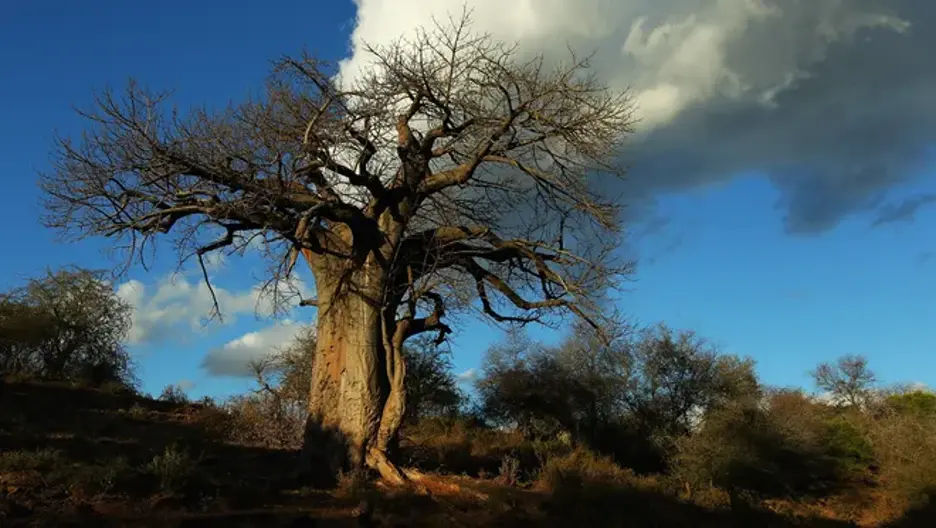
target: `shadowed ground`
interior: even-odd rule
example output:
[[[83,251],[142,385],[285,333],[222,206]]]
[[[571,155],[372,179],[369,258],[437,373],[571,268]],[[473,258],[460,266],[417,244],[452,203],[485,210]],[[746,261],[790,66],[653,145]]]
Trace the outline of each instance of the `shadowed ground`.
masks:
[[[346,481],[338,490],[297,489],[295,472],[298,453],[233,445],[222,442],[220,411],[196,404],[172,404],[125,393],[117,394],[59,384],[7,382],[0,397],[0,526],[555,526],[830,526],[851,526],[840,522],[789,518],[763,511],[714,511],[656,494],[617,486],[571,485],[551,493],[514,488],[475,478],[412,473],[418,484],[402,489]],[[896,526],[929,526],[934,511],[920,511]]]

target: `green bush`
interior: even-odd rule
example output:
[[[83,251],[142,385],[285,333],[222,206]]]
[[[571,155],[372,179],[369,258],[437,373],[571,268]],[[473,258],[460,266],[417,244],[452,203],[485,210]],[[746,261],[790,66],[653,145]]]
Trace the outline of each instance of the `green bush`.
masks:
[[[930,392],[918,390],[891,395],[886,398],[885,403],[886,409],[901,415],[910,415],[922,418],[936,418],[936,394]]]
[[[759,497],[800,498],[828,496],[852,485],[856,475],[866,469],[871,459],[870,444],[863,440],[860,430],[847,420],[830,414],[831,408],[811,401],[799,391],[781,391],[772,395],[765,406],[735,406],[717,410],[706,415],[699,431],[678,441],[673,472],[688,485],[697,488],[713,484],[731,492],[744,493]]]
[[[0,373],[43,379],[65,380],[94,387],[116,382],[132,388],[136,385],[131,356],[123,344],[131,325],[131,307],[118,297],[102,272],[79,269],[62,269],[28,281],[24,286],[0,294]]]
[[[61,463],[62,457],[62,453],[58,450],[46,448],[40,448],[35,450],[25,450],[7,451],[0,453],[0,472],[8,472],[30,470],[49,470],[54,468],[57,464]]]
[[[166,447],[163,453],[156,455],[145,467],[145,471],[158,478],[160,489],[165,492],[174,492],[180,490],[189,480],[193,473],[196,463],[187,452],[174,444]]]
[[[862,479],[869,476],[869,468],[875,463],[874,448],[867,429],[868,425],[861,415],[847,414],[831,416],[826,422],[823,440],[825,451],[830,458],[835,461],[840,478],[844,481],[852,481]]]

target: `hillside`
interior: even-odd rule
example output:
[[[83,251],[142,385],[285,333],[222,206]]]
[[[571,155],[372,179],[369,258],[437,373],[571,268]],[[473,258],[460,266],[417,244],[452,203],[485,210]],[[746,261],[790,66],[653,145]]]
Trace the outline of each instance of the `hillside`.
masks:
[[[296,453],[232,445],[221,440],[218,411],[200,404],[175,404],[134,395],[51,383],[7,382],[0,399],[0,526],[574,526],[850,526],[841,522],[785,517],[765,512],[730,513],[688,504],[645,490],[579,485],[550,493],[502,485],[488,479],[411,473],[416,484],[404,490],[347,481],[337,490],[309,490],[295,486]],[[914,526],[911,518],[899,526]]]

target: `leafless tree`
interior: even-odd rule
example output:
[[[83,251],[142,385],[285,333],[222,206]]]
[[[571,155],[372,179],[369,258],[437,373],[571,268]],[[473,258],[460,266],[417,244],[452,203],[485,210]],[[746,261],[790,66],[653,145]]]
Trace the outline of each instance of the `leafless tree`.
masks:
[[[202,259],[211,252],[242,252],[253,239],[272,262],[267,290],[279,301],[294,299],[288,278],[299,254],[307,261],[314,277],[317,298],[300,304],[317,306],[317,344],[304,453],[304,464],[334,475],[340,468],[371,466],[392,482],[405,477],[386,456],[386,447],[398,431],[405,407],[403,342],[414,335],[435,331],[441,340],[450,330],[445,316],[474,309],[499,322],[549,321],[545,315],[562,310],[594,323],[601,317],[596,297],[631,269],[613,256],[621,235],[617,201],[603,192],[603,181],[621,176],[619,144],[632,127],[632,106],[627,92],[612,92],[588,72],[588,61],[574,56],[559,68],[540,58],[524,59],[511,47],[470,31],[467,12],[388,46],[367,48],[372,64],[356,80],[339,79],[323,64],[308,55],[278,61],[263,96],[223,111],[166,112],[164,94],[153,94],[132,83],[122,96],[106,92],[85,115],[90,126],[80,141],[59,140],[55,168],[41,178],[48,201],[46,225],[80,236],[111,235],[135,260],[144,260],[157,236],[172,234],[181,260]]]
[[[869,401],[872,395],[872,389],[877,380],[875,374],[868,366],[867,359],[862,356],[847,355],[840,358],[834,363],[821,363],[811,374],[817,387],[831,395],[837,404],[859,407],[865,406]]]

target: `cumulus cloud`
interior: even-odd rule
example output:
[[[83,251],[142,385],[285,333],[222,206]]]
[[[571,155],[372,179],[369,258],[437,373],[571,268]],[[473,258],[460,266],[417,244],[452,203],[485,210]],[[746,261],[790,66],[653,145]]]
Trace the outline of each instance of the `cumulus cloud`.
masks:
[[[160,341],[179,329],[195,331],[203,327],[206,318],[210,316],[213,306],[211,294],[206,284],[199,280],[190,280],[182,275],[170,275],[153,286],[148,286],[137,280],[130,280],[119,285],[115,293],[132,307],[132,325],[128,338],[128,344],[140,344]],[[252,314],[269,315],[273,314],[273,307],[269,300],[262,296],[259,287],[240,291],[232,291],[213,285],[225,322],[231,322],[239,315]]]
[[[288,319],[281,322],[258,331],[247,333],[238,338],[227,343],[221,347],[210,351],[203,360],[201,365],[210,375],[244,377],[252,375],[249,366],[252,361],[261,359],[294,340],[304,326]]]
[[[846,216],[862,212],[887,218],[902,208],[881,209],[891,188],[914,185],[936,136],[936,73],[929,51],[936,46],[936,4],[928,0],[559,0],[524,1],[474,0],[468,4],[473,8],[474,29],[491,33],[495,38],[519,42],[521,52],[560,57],[568,45],[581,52],[597,51],[592,62],[597,72],[617,88],[630,87],[638,105],[639,133],[629,140],[627,163],[632,167],[626,190],[638,211],[658,193],[680,191],[756,172],[767,176],[782,194],[780,203],[788,233],[811,234],[835,227]],[[356,0],[358,10],[351,57],[342,63],[342,77],[353,78],[368,62],[362,43],[383,44],[441,17],[460,13],[463,0]]]
[[[477,380],[479,376],[479,371],[475,368],[471,368],[457,375],[457,381],[467,383],[473,382]]]

